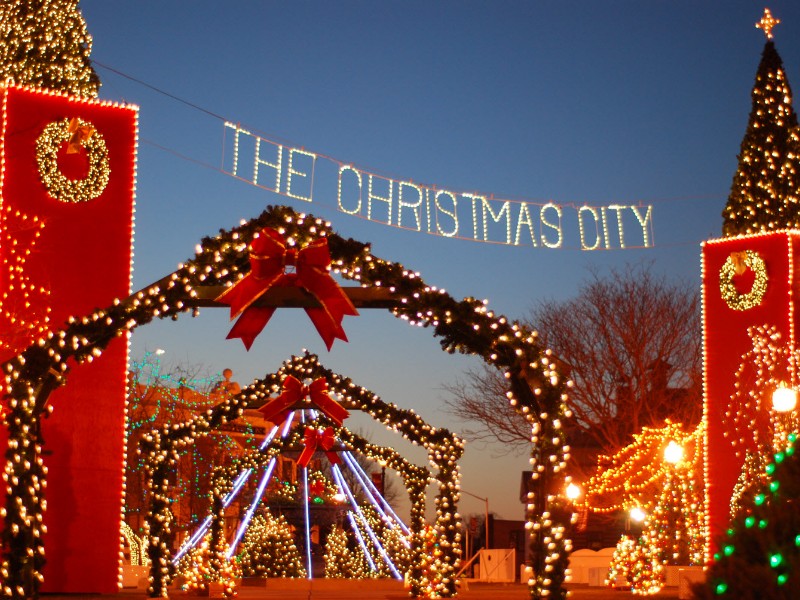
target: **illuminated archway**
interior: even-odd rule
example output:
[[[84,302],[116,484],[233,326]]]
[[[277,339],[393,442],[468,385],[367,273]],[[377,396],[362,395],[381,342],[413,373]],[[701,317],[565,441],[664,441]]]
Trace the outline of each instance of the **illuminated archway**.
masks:
[[[564,580],[570,546],[568,531],[570,512],[562,495],[564,471],[569,455],[561,423],[571,414],[566,404],[567,381],[560,376],[553,354],[539,345],[536,333],[489,310],[485,304],[471,297],[458,301],[442,290],[426,284],[417,273],[373,255],[366,244],[338,236],[324,220],[302,215],[287,207],[272,207],[251,221],[202,241],[196,255],[171,275],[112,305],[70,322],[2,365],[8,390],[7,415],[9,445],[6,454],[7,501],[3,535],[7,558],[2,567],[9,573],[2,593],[9,598],[37,597],[44,557],[41,523],[46,475],[43,465],[39,420],[47,411],[47,399],[52,390],[65,383],[70,361],[90,360],[100,355],[110,340],[158,317],[177,317],[181,313],[212,305],[220,290],[237,282],[249,271],[248,243],[266,227],[302,246],[324,237],[330,250],[333,272],[362,286],[351,291],[354,298],[368,288],[363,306],[387,307],[396,317],[431,328],[445,351],[476,355],[505,374],[509,383],[508,400],[532,426],[532,484],[528,497],[526,526],[530,534],[533,575],[529,582],[531,597],[565,598]]]

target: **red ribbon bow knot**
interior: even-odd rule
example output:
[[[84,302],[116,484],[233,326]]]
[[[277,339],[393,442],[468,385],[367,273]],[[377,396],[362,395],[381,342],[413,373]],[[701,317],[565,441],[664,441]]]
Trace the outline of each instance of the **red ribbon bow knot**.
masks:
[[[77,117],[73,117],[68,124],[68,132],[69,136],[66,154],[76,154],[80,152],[83,143],[89,140],[96,130],[92,127],[87,125],[81,125],[79,120]]]
[[[273,286],[298,286],[310,292],[322,306],[318,308],[312,307],[304,309],[330,351],[336,338],[348,341],[341,324],[345,315],[357,316],[358,312],[348,297],[328,272],[331,262],[327,238],[320,238],[299,249],[289,247],[284,237],[274,229],[265,228],[255,235],[250,245],[250,273],[220,294],[215,300],[231,306],[231,319],[241,316],[228,334],[227,339],[241,338],[248,351],[254,340],[267,324],[275,311],[275,307],[257,307],[252,304]],[[294,266],[295,272],[286,272],[286,266]]]
[[[339,464],[341,460],[337,453],[331,450],[336,441],[333,432],[333,428],[329,427],[324,430],[318,430],[309,426],[305,431],[304,440],[305,447],[298,460],[298,464],[303,467],[307,467],[310,460],[317,449],[322,449],[326,454],[331,464]]]
[[[317,378],[308,386],[303,385],[299,380],[292,375],[288,375],[283,382],[283,390],[280,395],[258,409],[265,419],[276,423],[284,421],[288,416],[293,405],[307,397],[309,398],[311,404],[316,406],[333,421],[339,426],[342,426],[344,419],[349,416],[349,412],[329,396],[327,381],[321,377]]]

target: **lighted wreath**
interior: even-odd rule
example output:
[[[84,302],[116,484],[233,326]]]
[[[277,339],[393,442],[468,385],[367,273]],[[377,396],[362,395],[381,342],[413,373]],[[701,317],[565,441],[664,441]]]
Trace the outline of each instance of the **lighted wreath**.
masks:
[[[746,250],[742,253],[735,253],[727,258],[720,270],[720,292],[723,299],[732,310],[745,311],[760,305],[767,290],[768,278],[765,262],[757,252],[750,250]],[[741,265],[754,270],[755,278],[751,290],[743,295],[739,293],[733,281],[734,277],[737,273],[737,265],[741,270]]]
[[[73,118],[49,123],[36,141],[36,159],[40,178],[50,196],[59,201],[77,203],[90,201],[101,195],[108,184],[110,173],[107,146],[102,136],[91,123],[78,118]],[[85,178],[76,180],[70,179],[61,172],[58,165],[58,152],[64,141],[69,143],[68,153],[78,152],[80,147],[86,151],[90,168]]]

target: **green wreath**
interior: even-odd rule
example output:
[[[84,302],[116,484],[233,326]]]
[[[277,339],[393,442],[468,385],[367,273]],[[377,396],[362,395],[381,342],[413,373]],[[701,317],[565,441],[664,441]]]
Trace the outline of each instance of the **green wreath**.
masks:
[[[57,158],[59,148],[63,142],[69,141],[74,134],[70,129],[70,119],[63,120],[49,123],[38,138],[36,144],[36,157],[40,178],[50,196],[62,202],[87,202],[101,195],[109,181],[110,172],[107,146],[101,134],[88,122],[77,118],[77,126],[92,132],[78,143],[88,152],[89,170],[85,179],[74,180],[67,177],[59,170]]]
[[[728,257],[719,272],[721,297],[732,310],[745,311],[760,305],[766,292],[768,283],[768,276],[765,262],[757,252],[750,250],[745,250],[743,264],[754,271],[755,277],[751,290],[743,295],[739,293],[733,281],[736,272],[736,268],[732,255]]]

